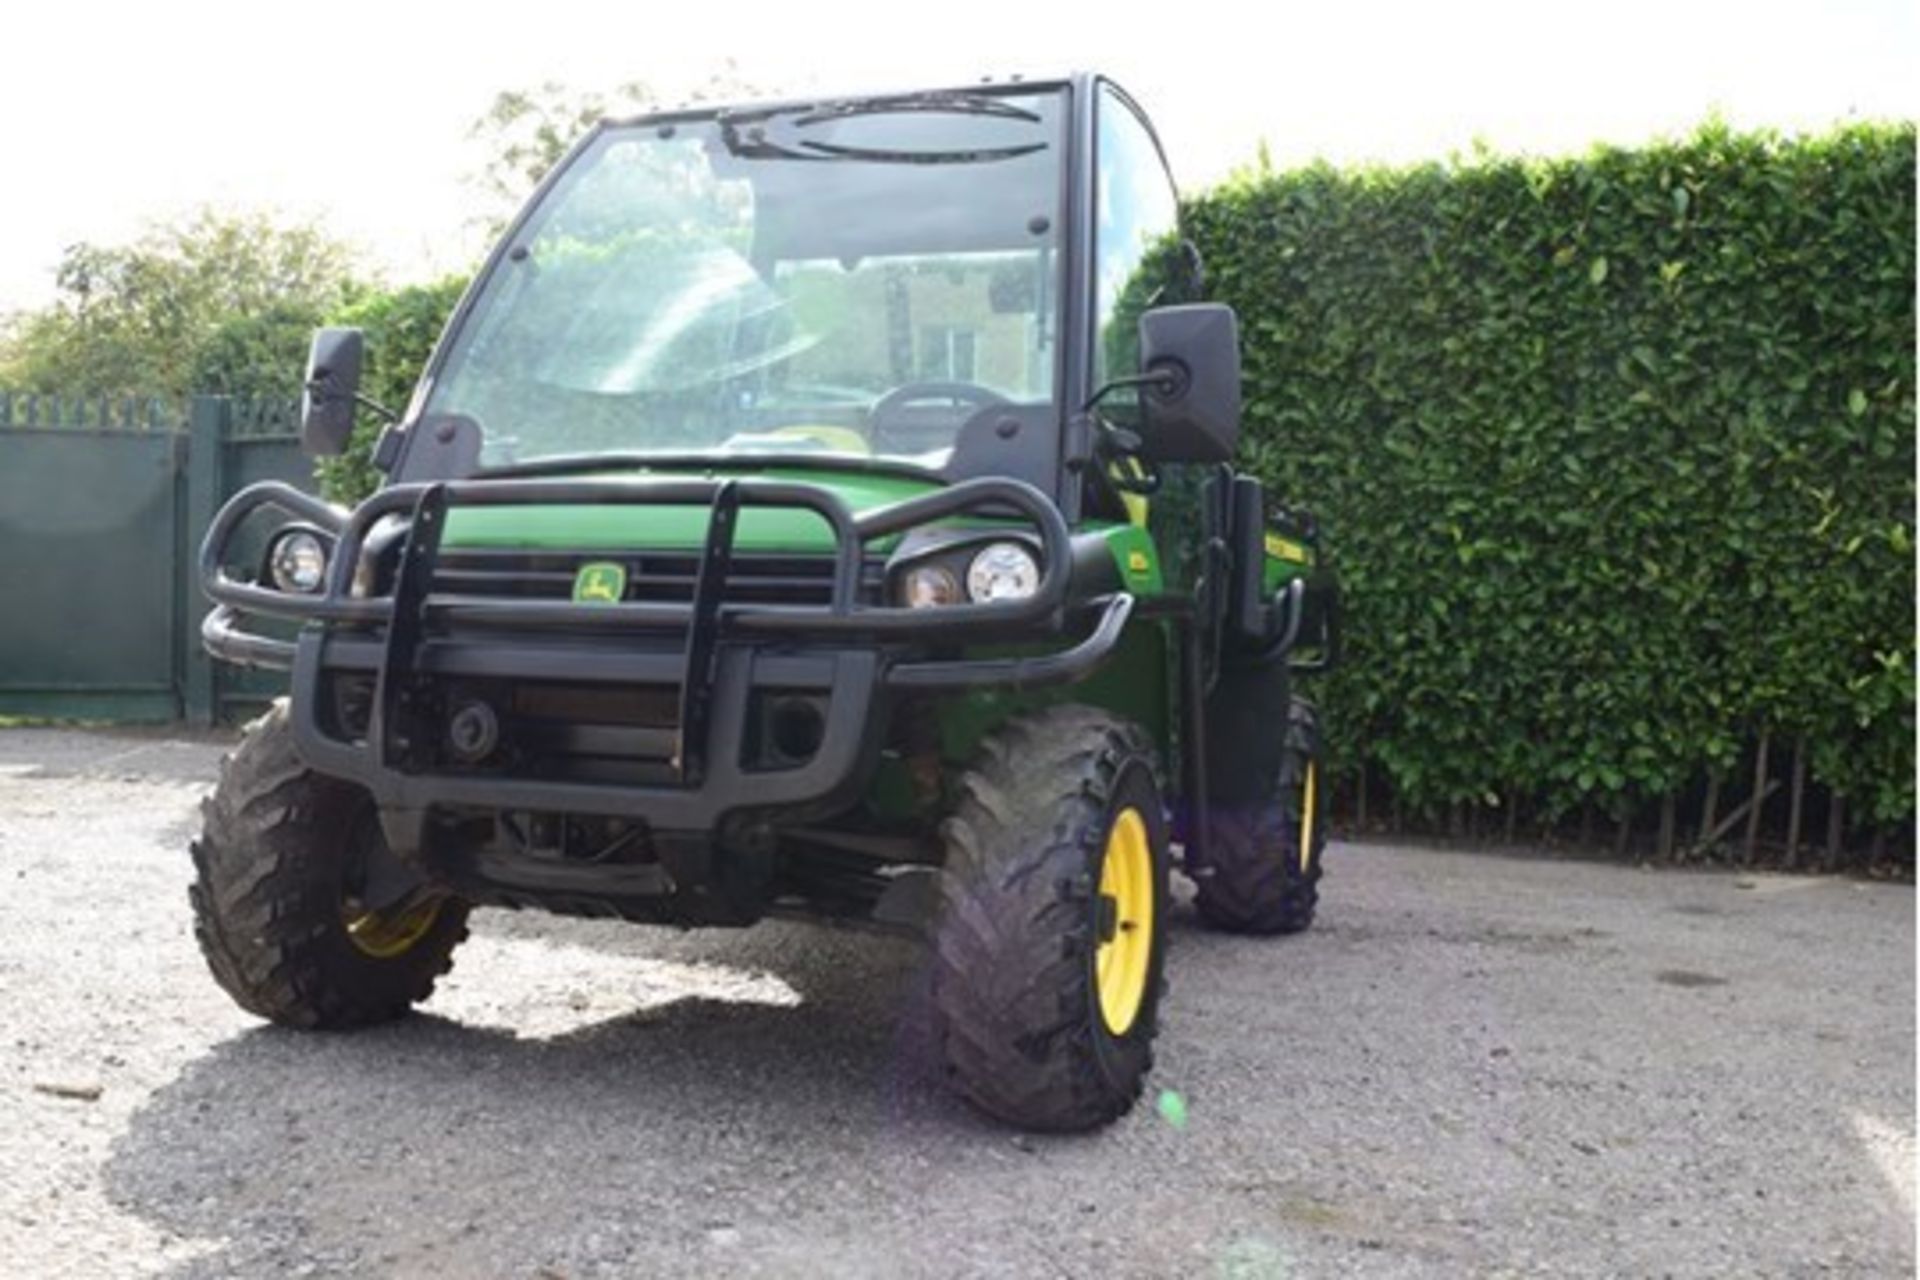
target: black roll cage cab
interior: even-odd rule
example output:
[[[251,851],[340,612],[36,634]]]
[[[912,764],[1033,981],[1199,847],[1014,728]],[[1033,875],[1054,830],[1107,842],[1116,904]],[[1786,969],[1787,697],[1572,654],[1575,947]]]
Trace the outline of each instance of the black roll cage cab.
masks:
[[[991,81],[936,89],[832,99],[787,99],[722,106],[684,108],[600,121],[553,166],[501,236],[455,307],[401,421],[390,429],[379,456],[398,481],[461,479],[437,453],[434,435],[415,431],[429,390],[440,378],[455,336],[461,331],[490,280],[510,261],[525,229],[567,171],[607,128],[714,120],[732,111],[745,114],[889,99],[951,95],[988,96],[1064,92],[1067,104],[1056,214],[1063,236],[1062,286],[1057,295],[1052,464],[1047,475],[1031,477],[1053,499],[1070,527],[1083,515],[1084,478],[1094,450],[1094,423],[1086,406],[1094,393],[1092,355],[1097,316],[1094,274],[1098,168],[1098,113],[1107,97],[1131,113],[1152,141],[1170,191],[1178,195],[1162,143],[1148,116],[1114,80],[1089,71],[1052,79]]]

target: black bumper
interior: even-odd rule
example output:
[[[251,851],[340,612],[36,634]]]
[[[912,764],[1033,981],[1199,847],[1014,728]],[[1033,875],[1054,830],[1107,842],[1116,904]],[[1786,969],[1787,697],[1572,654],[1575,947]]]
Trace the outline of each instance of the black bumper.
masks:
[[[1124,594],[1069,606],[1069,535],[1055,507],[1034,488],[1012,480],[977,479],[855,516],[828,489],[759,479],[622,481],[506,480],[396,486],[380,491],[349,515],[274,481],[242,490],[216,517],[200,553],[203,585],[216,606],[202,625],[206,648],[216,659],[292,670],[292,716],[299,748],[313,768],[365,785],[401,838],[437,806],[638,818],[658,831],[708,832],[735,813],[812,814],[843,808],[857,799],[877,758],[892,693],[1053,684],[1077,680],[1095,668],[1117,645],[1134,603]],[[449,507],[570,504],[705,504],[711,513],[691,602],[591,604],[454,595],[431,589],[440,533]],[[420,745],[442,727],[423,711],[422,690],[447,681],[556,680],[608,690],[673,687],[679,711],[660,746],[665,767],[634,779],[565,780],[439,766]],[[918,610],[862,604],[857,598],[864,543],[940,519],[982,511],[1021,518],[1038,533],[1043,570],[1039,589],[1027,601]],[[831,598],[825,606],[735,606],[725,592],[737,512],[752,505],[811,509],[833,530],[836,548]],[[231,579],[221,570],[226,543],[242,520],[266,506],[319,526],[336,539],[326,584],[318,594],[297,595]],[[817,748],[787,768],[751,764],[743,751],[755,696],[775,690],[815,697],[824,709]],[[375,522],[396,514],[409,520],[390,592],[369,598],[350,589],[363,546]],[[1044,642],[1092,619],[1090,631],[1064,648],[1022,658],[930,660],[927,652],[970,640]],[[371,683],[371,706],[363,734],[342,733],[327,701],[330,682],[343,676]],[[247,614],[307,622],[293,642],[247,630]]]

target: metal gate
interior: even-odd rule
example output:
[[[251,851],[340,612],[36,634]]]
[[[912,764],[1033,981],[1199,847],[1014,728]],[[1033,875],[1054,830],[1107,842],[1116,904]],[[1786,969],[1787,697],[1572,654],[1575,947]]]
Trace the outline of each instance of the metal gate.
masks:
[[[200,397],[183,402],[152,398],[102,400],[0,392],[0,716],[119,721],[217,721],[278,693],[281,677],[214,667],[199,649],[198,626],[208,607],[199,593],[192,565],[201,536],[224,498],[255,479],[277,478],[312,489],[312,464],[299,452],[293,402]]]

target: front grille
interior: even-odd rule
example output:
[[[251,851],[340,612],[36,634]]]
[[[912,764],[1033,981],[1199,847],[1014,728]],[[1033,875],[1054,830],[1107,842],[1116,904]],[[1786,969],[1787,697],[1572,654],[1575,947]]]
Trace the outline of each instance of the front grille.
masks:
[[[571,598],[576,577],[583,564],[609,562],[622,566],[627,574],[623,599],[632,602],[691,603],[700,560],[697,552],[532,552],[521,550],[451,548],[440,551],[435,567],[433,588],[436,592],[480,597],[565,600]],[[727,577],[726,601],[737,604],[826,606],[831,602],[833,559],[825,555],[734,553]],[[877,602],[884,564],[875,559],[864,566],[859,596],[863,602]]]
[[[557,779],[602,780],[642,779],[657,783],[671,780],[666,765],[676,752],[679,726],[678,689],[664,686],[616,687],[529,683],[491,691],[507,710],[503,732],[511,756],[527,774]]]
[[[685,679],[706,679],[698,667],[667,683],[570,683],[549,670],[523,678],[421,676],[409,686],[430,767],[466,774],[505,772],[533,779],[677,786],[696,774],[707,735],[682,723]],[[429,590],[446,604],[481,601],[565,602],[572,599],[583,567],[616,564],[624,576],[622,602],[691,607],[702,559],[698,552],[564,551],[464,547],[441,549],[433,565]],[[756,690],[748,703],[738,766],[774,770],[798,767],[816,752],[825,723],[825,700],[808,690]],[[826,609],[832,602],[835,562],[831,555],[745,553],[730,557],[723,603],[738,607]],[[863,565],[856,599],[876,603],[883,591],[885,561],[876,558]],[[464,710],[473,708],[490,731],[476,730],[469,746],[455,730]],[[683,751],[682,731],[702,734],[700,749]],[[364,710],[355,724],[342,723],[349,737],[367,732]],[[657,635],[647,642],[657,649],[674,641]],[[605,584],[614,574],[587,580]]]

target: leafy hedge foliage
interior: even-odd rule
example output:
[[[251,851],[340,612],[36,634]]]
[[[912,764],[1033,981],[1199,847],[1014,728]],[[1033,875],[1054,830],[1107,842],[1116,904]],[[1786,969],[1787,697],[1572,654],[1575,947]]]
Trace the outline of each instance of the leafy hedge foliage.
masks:
[[[1484,156],[1417,168],[1244,173],[1188,206],[1213,296],[1238,307],[1246,349],[1247,458],[1274,490],[1321,513],[1341,567],[1348,605],[1348,665],[1323,692],[1349,766],[1370,759],[1413,807],[1482,803],[1517,792],[1558,813],[1586,798],[1620,806],[1731,768],[1758,733],[1806,740],[1812,776],[1882,822],[1914,811],[1915,135],[1907,124],[1849,126],[1825,136],[1792,140],[1709,125],[1688,140],[1551,161]]]
[[[453,275],[431,284],[403,287],[366,296],[330,317],[329,324],[360,327],[365,331],[366,353],[360,390],[367,397],[397,411],[404,411],[434,346],[468,282],[466,275]],[[332,500],[354,503],[373,492],[380,478],[372,463],[372,451],[383,424],[362,410],[347,451],[338,457],[319,461],[317,468],[323,493]]]

